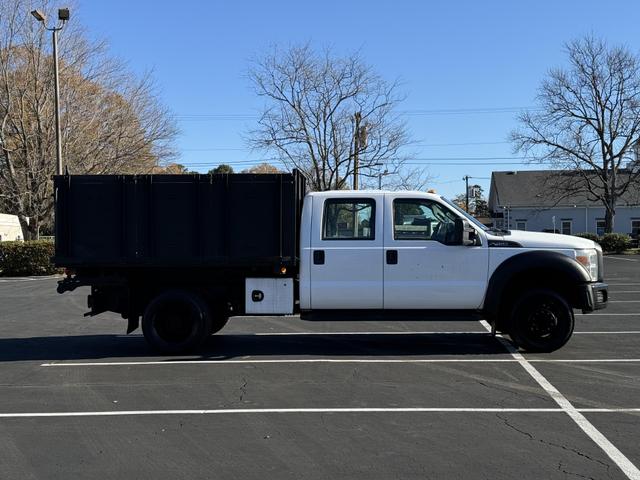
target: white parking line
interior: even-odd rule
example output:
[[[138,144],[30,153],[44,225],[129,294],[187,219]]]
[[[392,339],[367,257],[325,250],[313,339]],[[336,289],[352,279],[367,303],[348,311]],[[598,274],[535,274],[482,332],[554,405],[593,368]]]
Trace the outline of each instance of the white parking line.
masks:
[[[59,275],[51,275],[53,276],[31,277],[14,277],[0,278],[0,283],[8,283],[29,282],[34,281],[49,280],[63,277]]]
[[[430,359],[381,359],[377,358],[365,359],[349,359],[316,358],[312,359],[255,359],[233,360],[181,360],[102,362],[60,362],[42,363],[40,367],[97,367],[132,366],[147,366],[198,365],[226,365],[249,364],[426,364],[449,363],[517,363],[521,361],[514,358],[464,358]],[[635,363],[640,362],[640,358],[615,358],[593,359],[543,359],[531,358],[528,362],[539,363]]]
[[[574,407],[572,403],[549,382],[513,345],[500,335],[496,337],[506,349],[532,377],[553,399],[582,430],[610,457],[629,479],[634,480],[640,480],[640,470],[587,419],[579,410]],[[492,327],[484,320],[480,322],[490,332]]]
[[[640,334],[640,331],[636,330],[631,330],[627,331],[574,331],[574,334]]]
[[[261,332],[257,333],[253,332],[229,332],[225,334],[230,335],[257,336],[335,336],[358,335],[447,335],[477,335],[488,336],[489,334],[484,331],[350,331],[320,332],[302,331],[300,332]],[[143,335],[116,335],[117,338],[143,338]]]
[[[481,331],[338,331],[336,332],[269,332],[253,333],[254,336],[276,336],[315,335],[326,336],[335,335],[339,336],[344,335],[437,335],[465,335],[478,334],[483,336],[488,335],[487,332]]]
[[[380,408],[267,408],[245,409],[206,409],[184,410],[159,410],[105,411],[48,412],[30,412],[0,413],[0,418],[30,418],[53,417],[89,417],[112,416],[180,415],[244,414],[287,414],[344,413],[475,413],[565,413],[564,408],[456,408],[388,407]],[[587,408],[583,409],[576,409],[577,412],[594,413],[633,413],[640,412],[640,408],[616,408],[612,409],[598,408]]]
[[[576,313],[573,315],[578,316],[640,316],[640,313]]]
[[[359,335],[375,336],[376,335],[469,335],[490,336],[490,332],[470,330],[471,331],[356,331],[300,332],[262,332],[258,333],[250,332],[230,332],[226,335],[267,336],[336,336]],[[640,333],[640,331],[574,331],[574,334],[625,334]],[[115,338],[134,338],[141,339],[144,335],[137,334],[129,335],[116,335]]]
[[[640,283],[608,283],[608,286],[639,286],[640,284]]]
[[[604,258],[606,259],[617,260],[634,262],[638,262],[640,260],[634,259],[625,258],[617,257],[605,256]]]
[[[640,300],[610,300],[609,303],[640,303]]]

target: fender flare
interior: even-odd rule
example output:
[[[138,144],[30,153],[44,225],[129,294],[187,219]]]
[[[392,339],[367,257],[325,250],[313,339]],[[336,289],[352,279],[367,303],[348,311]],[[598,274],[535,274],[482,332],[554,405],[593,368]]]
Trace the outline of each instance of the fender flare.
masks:
[[[517,254],[503,261],[495,270],[489,280],[484,302],[483,311],[493,316],[499,313],[503,295],[513,279],[527,271],[540,271],[548,270],[555,280],[560,277],[568,280],[573,286],[591,282],[588,272],[574,259],[561,253],[553,251],[531,251]]]

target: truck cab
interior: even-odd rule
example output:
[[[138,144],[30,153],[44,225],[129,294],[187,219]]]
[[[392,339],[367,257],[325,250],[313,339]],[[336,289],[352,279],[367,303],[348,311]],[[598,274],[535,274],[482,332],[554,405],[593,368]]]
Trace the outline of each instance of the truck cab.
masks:
[[[300,307],[302,311],[358,309],[375,310],[404,310],[475,311],[485,314],[496,327],[515,336],[520,344],[531,350],[548,350],[557,348],[568,339],[573,328],[573,307],[586,312],[605,307],[607,300],[607,288],[602,282],[602,251],[598,244],[589,240],[565,235],[489,229],[442,196],[423,192],[336,191],[307,194],[303,208],[300,247]]]

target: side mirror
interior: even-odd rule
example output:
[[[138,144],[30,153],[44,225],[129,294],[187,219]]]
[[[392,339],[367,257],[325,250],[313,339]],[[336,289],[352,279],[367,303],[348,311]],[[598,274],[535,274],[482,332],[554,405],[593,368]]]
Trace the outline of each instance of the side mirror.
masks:
[[[476,233],[467,220],[459,218],[455,219],[455,225],[453,238],[450,244],[455,245],[471,246],[476,244]]]

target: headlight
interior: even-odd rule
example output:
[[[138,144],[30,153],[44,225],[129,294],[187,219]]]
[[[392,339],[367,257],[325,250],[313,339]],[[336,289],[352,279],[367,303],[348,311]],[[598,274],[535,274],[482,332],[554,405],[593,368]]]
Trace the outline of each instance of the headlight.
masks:
[[[589,275],[591,281],[598,281],[598,260],[597,253],[595,249],[585,249],[583,250],[575,250],[575,257],[578,262],[583,266]]]

